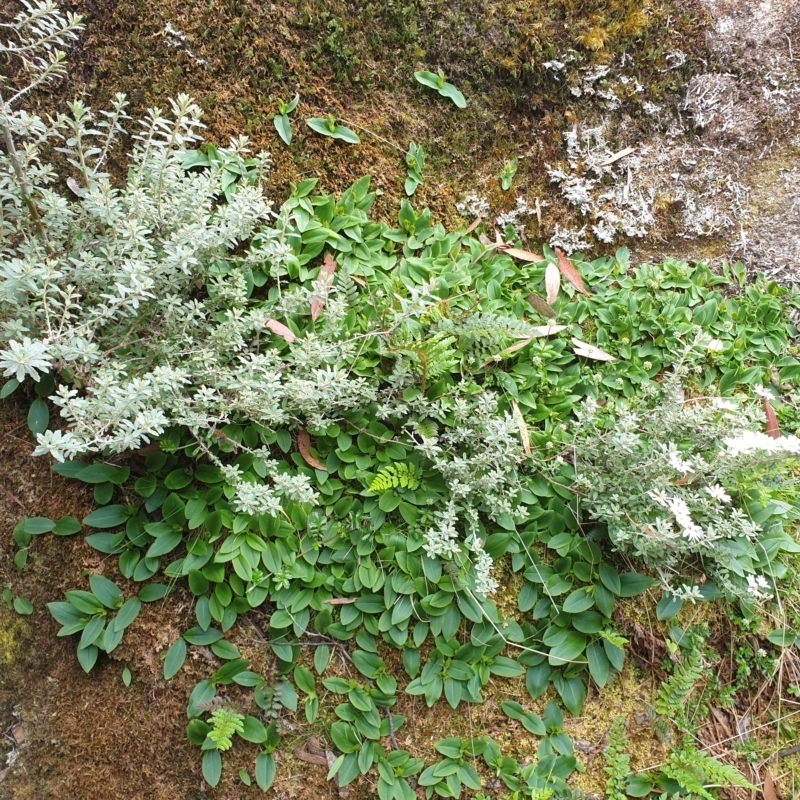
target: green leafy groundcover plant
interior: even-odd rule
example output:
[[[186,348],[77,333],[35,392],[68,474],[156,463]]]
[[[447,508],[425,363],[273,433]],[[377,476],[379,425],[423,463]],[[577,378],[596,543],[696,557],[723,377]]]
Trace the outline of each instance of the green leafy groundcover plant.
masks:
[[[398,229],[368,221],[373,196],[362,179],[340,198],[313,194],[313,180],[298,186],[278,217],[293,255],[274,278],[268,265],[244,267],[245,307],[260,309],[269,333],[257,345],[272,365],[274,396],[291,409],[280,424],[248,421],[240,406],[211,429],[171,427],[161,437],[159,450],[145,457],[146,473],[131,484],[125,469],[73,460],[54,465],[56,472],[95,484],[106,503],[83,522],[98,530],[87,541],[103,553],[115,555],[125,578],[185,580],[196,601],[197,624],[166,653],[165,677],[178,673],[189,645],[209,646],[228,663],[196,688],[189,703],[190,737],[205,749],[204,776],[214,783],[223,763],[203,717],[232,682],[252,689],[261,714],[295,711],[301,689],[307,718],[314,721],[318,706],[314,674],[295,664],[303,641],[315,642],[315,671],[325,675],[332,647],[351,641],[353,663],[363,679],[324,677],[325,688],[344,697],[330,735],[341,755],[330,771],[343,785],[375,767],[384,797],[408,797],[407,779],[425,766],[382,745],[404,722],[390,711],[399,691],[422,695],[428,705],[479,703],[488,679],[523,676],[532,700],[552,686],[571,713],[580,713],[589,679],[602,688],[624,664],[624,640],[615,632],[612,617],[616,599],[635,596],[654,584],[650,577],[616,569],[604,548],[603,528],[587,529],[575,503],[573,466],[556,455],[572,437],[571,418],[583,398],[624,398],[655,384],[663,369],[686,352],[688,338],[702,329],[724,343],[702,351],[686,381],[697,392],[726,379],[730,389],[765,379],[773,363],[787,382],[796,381],[799,365],[790,357],[774,358],[767,340],[783,353],[788,343],[780,289],[772,283],[728,300],[713,288],[732,278],[677,262],[630,271],[624,249],[611,259],[572,262],[594,291],[587,297],[566,287],[553,303],[556,325],[536,320],[527,296],[544,289],[545,271],[557,254],[520,267],[507,255],[459,233],[448,233],[404,202]],[[255,674],[223,636],[241,615],[266,603],[273,609],[266,634],[280,666],[278,682]],[[262,787],[272,781],[277,733],[254,716],[240,736],[264,746],[253,773]],[[544,745],[530,788],[554,785],[573,770],[567,739],[555,755]],[[747,342],[728,321],[754,306],[777,312],[764,344]],[[503,618],[490,597],[500,570],[519,572],[518,619]],[[591,339],[618,358],[594,362],[574,355],[571,337]],[[456,789],[449,763],[419,778],[441,797]],[[388,673],[378,650],[387,645],[401,650],[406,680]],[[536,716],[509,702],[503,708],[548,743]],[[497,770],[510,789],[519,785],[519,774],[497,754]],[[321,399],[331,372],[347,367],[347,381]],[[469,787],[473,771],[450,755],[460,782]],[[284,392],[281,381],[312,378],[302,391]],[[277,509],[259,487],[283,487]],[[698,599],[716,597],[719,590],[708,580]],[[325,353],[326,370],[307,371]],[[678,610],[668,595],[665,618]],[[527,458],[521,441],[528,438],[534,453]]]
[[[125,100],[121,96],[99,126],[79,102],[50,129],[17,114],[13,134],[37,139],[16,160],[0,154],[0,202],[10,233],[0,244],[3,397],[27,381],[37,385],[28,423],[60,474],[92,484],[98,508],[83,521],[95,549],[116,557],[123,577],[147,584],[134,599],[99,574],[50,608],[66,636],[79,633],[78,658],[86,671],[116,647],[144,601],[159,599],[179,580],[196,596],[196,623],[165,652],[164,678],[178,674],[190,646],[207,646],[225,663],[191,692],[188,736],[204,749],[203,772],[209,784],[220,780],[222,750],[238,737],[261,745],[253,773],[262,790],[274,779],[278,729],[269,719],[302,706],[309,722],[319,713],[316,677],[298,662],[301,642],[314,644],[314,668],[328,691],[343,696],[329,733],[341,755],[330,771],[342,785],[375,768],[380,797],[408,798],[413,775],[440,797],[476,782],[467,760],[479,751],[464,742],[443,751],[449,762],[430,771],[404,751],[383,747],[404,721],[390,712],[400,691],[452,706],[480,702],[489,679],[523,678],[532,701],[552,687],[569,712],[580,713],[590,679],[601,688],[624,666],[624,641],[612,624],[615,602],[647,591],[654,579],[619,566],[608,545],[628,542],[611,528],[613,510],[581,497],[572,448],[580,405],[652,397],[670,364],[693,353],[682,391],[741,395],[775,380],[781,391],[770,395],[781,424],[789,420],[800,364],[790,353],[786,307],[797,299],[764,278],[746,288],[737,268],[715,275],[705,265],[674,261],[630,270],[627,251],[589,262],[545,249],[542,257],[443,228],[403,199],[396,228],[369,218],[375,196],[364,177],[339,197],[316,192],[316,180],[302,181],[275,215],[260,188],[266,157],[249,158],[243,138],[227,149],[186,150],[198,140],[199,110],[187,96],[174,100],[170,117],[154,110],[134,145],[126,184],[116,189],[102,167],[106,152],[122,134]],[[544,729],[525,707],[506,703],[507,711],[542,740],[538,764],[520,770],[487,743],[483,757],[513,792],[556,792],[577,763],[561,733]],[[773,588],[764,575],[781,576],[782,485],[765,468],[741,505],[767,533],[764,558],[741,557],[736,580],[753,580],[763,602]],[[257,675],[224,636],[242,615],[265,604],[272,610],[265,634],[278,662],[277,677]],[[80,177],[73,197],[63,198],[49,186],[52,169],[32,169],[56,136]],[[22,570],[34,535],[77,533],[77,521],[35,519],[14,530]],[[160,440],[136,480],[109,460],[154,438]],[[330,649],[347,643],[359,679],[328,674]],[[491,596],[515,572],[517,617],[502,617]],[[26,170],[45,217],[30,214],[15,188],[16,167]],[[240,714],[225,693],[232,683],[252,689],[259,716]],[[387,647],[400,649],[405,676],[390,674],[380,653]],[[682,549],[688,579],[704,569],[701,549]],[[736,589],[707,580],[690,598],[697,601]],[[65,427],[50,428],[47,397],[59,408]],[[668,595],[658,613],[665,619],[677,611],[676,596]],[[326,135],[350,133],[323,119]],[[652,563],[658,553],[624,547]]]

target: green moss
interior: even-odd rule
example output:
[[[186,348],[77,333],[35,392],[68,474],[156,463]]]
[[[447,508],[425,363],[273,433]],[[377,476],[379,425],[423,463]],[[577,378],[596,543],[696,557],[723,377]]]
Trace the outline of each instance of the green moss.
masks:
[[[28,638],[30,633],[27,625],[24,620],[3,605],[0,609],[0,665],[7,667],[13,663],[18,656],[22,643]]]

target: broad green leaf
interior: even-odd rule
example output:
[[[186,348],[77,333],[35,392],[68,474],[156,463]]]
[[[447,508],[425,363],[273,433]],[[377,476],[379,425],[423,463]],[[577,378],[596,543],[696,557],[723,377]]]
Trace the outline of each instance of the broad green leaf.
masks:
[[[186,643],[181,637],[171,645],[166,654],[163,667],[163,672],[165,680],[170,680],[182,667],[186,657]]]
[[[553,679],[553,684],[567,709],[575,716],[579,716],[581,712],[586,696],[586,687],[583,681],[579,678],[564,678],[562,674],[557,674]]]
[[[254,775],[257,785],[263,792],[267,792],[271,786],[274,780],[276,772],[276,766],[272,754],[265,753],[261,753],[256,758]]]
[[[65,536],[75,534],[81,530],[81,524],[75,517],[69,516],[63,516],[58,520],[57,520],[52,531],[54,535]]]
[[[183,535],[181,531],[169,531],[158,536],[149,548],[146,554],[147,558],[156,558],[169,553],[177,547],[183,539]]]
[[[683,606],[683,600],[670,593],[665,591],[656,607],[656,616],[659,621],[663,621],[675,617]]]
[[[266,728],[262,722],[253,716],[246,716],[243,722],[243,730],[239,735],[247,741],[259,744],[265,742],[268,737]]]
[[[790,628],[779,628],[767,634],[767,640],[780,647],[789,647],[797,641],[798,637],[798,633],[794,630]]]
[[[117,527],[124,524],[135,510],[128,506],[118,505],[110,505],[99,508],[92,512],[83,520],[83,524],[90,527],[100,529]]]
[[[337,124],[331,124],[329,119],[323,118],[312,118],[305,121],[309,128],[320,134],[332,138],[339,139],[348,143],[355,144],[360,144],[360,139],[352,130]]]
[[[78,648],[77,655],[78,661],[85,672],[89,673],[96,662],[100,650],[94,645],[89,645],[87,648]]]
[[[600,642],[592,642],[587,646],[586,653],[589,667],[589,671],[594,681],[598,687],[603,688],[607,683],[610,673],[610,664],[602,645]]]
[[[97,616],[91,618],[83,629],[80,641],[78,646],[80,650],[88,647],[96,642],[102,634],[106,620],[104,616]]]
[[[89,583],[92,592],[105,607],[111,609],[119,608],[123,602],[123,596],[121,590],[111,581],[101,575],[93,574],[89,576]]]
[[[183,637],[188,643],[199,646],[207,646],[223,638],[223,634],[219,631],[213,628],[205,630],[198,628],[192,628],[184,633]]]
[[[141,589],[137,597],[143,602],[153,602],[164,598],[169,592],[170,586],[167,584],[155,583],[151,583]]]
[[[572,592],[566,599],[563,606],[563,611],[569,613],[575,614],[580,613],[589,609],[594,605],[593,597],[589,595],[585,588],[581,588]]]
[[[221,754],[217,749],[204,751],[202,762],[202,772],[204,779],[212,788],[217,786],[221,777],[222,763]]]
[[[30,601],[23,597],[15,597],[13,601],[13,607],[16,612],[21,615],[31,615],[33,611],[33,606]]]
[[[42,398],[36,398],[31,405],[27,417],[27,422],[29,430],[35,434],[40,434],[46,432],[49,422],[49,412],[47,404]]]
[[[620,588],[619,597],[633,597],[642,593],[651,587],[655,582],[652,578],[636,573],[628,572],[620,575]]]
[[[20,384],[17,380],[12,378],[5,382],[0,390],[0,400],[4,399],[9,396],[18,388]]]
[[[116,630],[121,631],[129,627],[136,618],[140,612],[141,606],[141,601],[137,598],[130,598],[121,606],[114,619],[113,625]]]
[[[287,145],[290,145],[292,140],[292,133],[291,124],[288,115],[275,115],[273,122],[275,128],[283,142]]]

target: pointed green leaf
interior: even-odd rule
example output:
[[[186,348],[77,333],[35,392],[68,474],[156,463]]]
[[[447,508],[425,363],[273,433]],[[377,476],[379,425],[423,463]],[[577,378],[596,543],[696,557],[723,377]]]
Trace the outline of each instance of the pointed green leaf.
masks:
[[[170,680],[181,668],[185,660],[187,650],[185,641],[180,637],[171,645],[166,654],[163,667],[163,672],[165,680]]]
[[[204,751],[202,762],[202,773],[205,780],[212,788],[217,786],[221,777],[222,761],[220,753],[217,749]]]
[[[121,590],[111,581],[101,575],[93,574],[89,576],[89,582],[92,592],[97,598],[106,608],[113,609],[119,608],[123,602],[123,596]]]

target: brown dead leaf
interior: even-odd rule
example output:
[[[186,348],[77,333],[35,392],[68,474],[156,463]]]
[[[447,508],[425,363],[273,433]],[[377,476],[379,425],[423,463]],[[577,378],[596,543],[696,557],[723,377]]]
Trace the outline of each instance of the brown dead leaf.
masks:
[[[764,411],[766,416],[765,433],[772,438],[776,439],[779,438],[780,434],[776,416],[773,408],[770,402],[766,398],[762,399]]]
[[[523,416],[516,401],[511,399],[512,414],[519,430],[521,443],[524,451],[527,455],[531,453],[531,447],[528,429]]]
[[[534,293],[530,293],[526,299],[529,304],[542,316],[546,318],[551,318],[556,316],[555,312],[549,304],[541,297]]]
[[[525,250],[511,247],[502,247],[502,252],[510,256],[519,260],[530,262],[540,262],[544,260],[544,256]]]
[[[310,449],[311,444],[310,437],[307,431],[302,430],[298,432],[297,441],[298,450],[304,461],[310,466],[315,469],[326,471],[325,466],[311,454]]]
[[[764,800],[780,800],[776,790],[772,776],[768,768],[765,765],[764,770],[764,776],[762,792]]]
[[[560,291],[561,275],[558,267],[551,262],[547,264],[545,275],[546,302],[551,305],[556,299]]]
[[[483,218],[479,214],[466,230],[464,236],[468,235],[478,227],[481,222]]]
[[[296,336],[288,327],[274,319],[270,319],[264,325],[273,333],[282,338],[289,343],[294,343],[296,340]]]
[[[307,751],[302,749],[294,750],[294,757],[307,763],[328,767],[328,762],[326,756],[323,754],[310,753]]]
[[[617,358],[597,347],[589,344],[573,337],[572,342],[574,346],[574,351],[576,355],[594,360],[603,361],[616,361]]]
[[[573,285],[577,291],[586,296],[589,296],[582,279],[579,273],[570,261],[559,248],[555,249],[558,261],[558,268],[562,276],[568,280]]]
[[[323,603],[335,606],[350,604],[356,603],[354,598],[330,598],[323,601]]]

